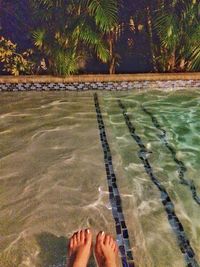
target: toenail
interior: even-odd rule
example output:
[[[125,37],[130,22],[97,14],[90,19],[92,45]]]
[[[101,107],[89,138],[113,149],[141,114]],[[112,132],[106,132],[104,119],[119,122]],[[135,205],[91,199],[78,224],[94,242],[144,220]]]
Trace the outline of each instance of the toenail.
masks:
[[[101,235],[105,235],[105,232],[103,231],[102,230]]]
[[[90,230],[88,228],[87,231],[88,235],[90,232]]]

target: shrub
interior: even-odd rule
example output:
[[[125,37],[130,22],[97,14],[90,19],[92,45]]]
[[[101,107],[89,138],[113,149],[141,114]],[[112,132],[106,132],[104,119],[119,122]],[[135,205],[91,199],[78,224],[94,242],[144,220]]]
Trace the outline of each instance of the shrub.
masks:
[[[0,37],[0,61],[2,66],[2,70],[5,72],[16,76],[22,74],[33,74],[35,67],[35,63],[31,61],[31,57],[33,53],[33,49],[29,49],[21,53],[20,54],[17,50],[17,45],[8,40],[3,37]]]

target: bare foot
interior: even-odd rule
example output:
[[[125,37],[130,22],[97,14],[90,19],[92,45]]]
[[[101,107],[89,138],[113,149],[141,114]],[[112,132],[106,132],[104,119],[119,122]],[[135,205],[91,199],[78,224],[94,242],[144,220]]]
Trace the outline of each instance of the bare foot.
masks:
[[[116,242],[113,238],[113,237],[109,235],[104,233],[105,232],[100,232],[97,236],[96,240],[95,251],[95,256],[99,267],[119,267],[118,254],[118,247]]]
[[[86,267],[90,256],[92,243],[92,235],[91,230],[87,229],[85,230],[81,230],[76,233],[75,232],[71,238],[70,238],[68,251],[69,255],[69,261],[67,265],[67,267]]]

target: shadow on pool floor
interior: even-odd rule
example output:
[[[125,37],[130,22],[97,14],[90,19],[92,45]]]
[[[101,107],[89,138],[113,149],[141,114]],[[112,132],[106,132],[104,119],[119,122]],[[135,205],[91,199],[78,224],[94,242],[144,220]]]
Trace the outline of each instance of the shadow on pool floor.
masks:
[[[62,236],[58,237],[52,234],[47,232],[44,232],[36,236],[36,240],[40,248],[40,252],[38,256],[39,260],[39,263],[37,267],[66,267],[66,263],[67,247],[68,242],[67,238]],[[92,267],[96,266],[95,261],[93,257],[91,257],[88,267]]]

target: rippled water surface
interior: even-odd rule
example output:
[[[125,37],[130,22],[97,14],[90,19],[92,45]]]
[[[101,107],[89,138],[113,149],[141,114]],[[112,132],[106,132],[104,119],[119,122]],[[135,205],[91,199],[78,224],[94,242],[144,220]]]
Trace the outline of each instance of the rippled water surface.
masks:
[[[66,258],[66,246],[68,239],[73,232],[80,228],[90,227],[94,229],[94,234],[100,230],[104,230],[116,235],[109,199],[103,153],[99,136],[94,100],[92,92],[79,93],[61,92],[27,92],[23,93],[4,93],[0,95],[0,267],[52,267],[65,266]],[[145,267],[187,267],[187,259],[182,251],[175,232],[162,203],[160,192],[146,172],[140,157],[138,145],[131,136],[118,103],[119,98],[125,107],[135,131],[149,152],[145,154],[159,182],[166,190],[175,208],[175,212],[192,247],[197,264],[200,264],[200,201],[200,134],[200,92],[194,91],[167,91],[98,92],[98,96],[113,160],[113,164],[122,201],[122,205],[136,266]],[[94,259],[89,266],[94,266]]]

